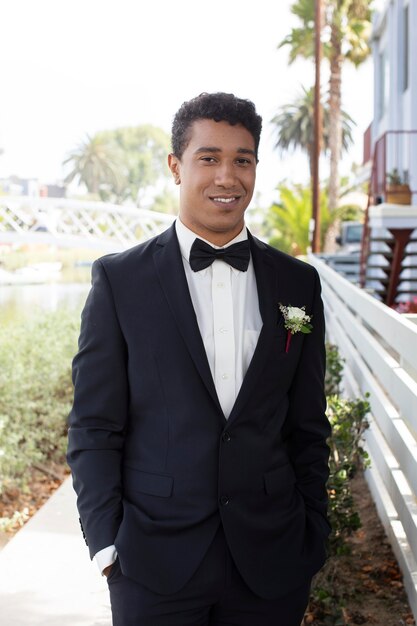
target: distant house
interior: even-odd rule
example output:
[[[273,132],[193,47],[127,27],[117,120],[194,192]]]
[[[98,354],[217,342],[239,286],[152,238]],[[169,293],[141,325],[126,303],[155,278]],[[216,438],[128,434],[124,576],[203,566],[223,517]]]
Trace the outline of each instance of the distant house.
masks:
[[[417,39],[415,35],[417,31],[417,0],[386,0],[381,11],[374,15],[372,50],[374,66],[374,117],[371,127],[371,154],[376,156],[378,170],[377,175],[377,190],[381,195],[384,202],[386,194],[386,184],[396,177],[403,183],[409,184],[412,193],[413,204],[417,204]]]
[[[360,283],[372,294],[390,306],[409,301],[417,295],[417,56],[417,0],[385,0],[374,15],[372,42],[374,69],[374,118],[364,138],[364,162],[371,166],[368,208],[365,214],[361,253]]]
[[[18,176],[8,176],[10,177],[0,179],[0,188],[3,194],[15,196],[43,197],[60,198],[66,198],[66,187],[62,184],[47,184],[41,183],[37,178],[21,178]]]
[[[41,185],[39,193],[41,197],[60,198],[66,198],[66,188],[64,185],[56,184],[47,184],[45,185]]]

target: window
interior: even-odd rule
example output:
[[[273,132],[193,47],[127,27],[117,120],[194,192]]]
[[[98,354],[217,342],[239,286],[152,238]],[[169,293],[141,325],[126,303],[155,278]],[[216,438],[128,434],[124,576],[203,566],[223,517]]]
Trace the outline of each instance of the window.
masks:
[[[379,79],[378,102],[378,116],[380,120],[382,118],[386,110],[388,102],[389,80],[387,56],[385,51],[382,51],[379,55],[379,70],[378,75]]]
[[[360,243],[362,239],[362,234],[363,228],[362,224],[358,225],[354,224],[346,226],[346,243]]]
[[[406,6],[403,11],[403,35],[402,39],[403,43],[403,82],[402,87],[404,92],[408,88],[409,80],[409,6]]]

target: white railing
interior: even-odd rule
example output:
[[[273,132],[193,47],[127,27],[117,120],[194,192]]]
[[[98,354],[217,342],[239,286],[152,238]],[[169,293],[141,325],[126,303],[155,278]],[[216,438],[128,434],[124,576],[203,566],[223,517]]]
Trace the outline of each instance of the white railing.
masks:
[[[345,360],[344,394],[348,396],[363,396],[367,391],[370,395],[371,412],[370,427],[366,432],[366,446],[370,455],[371,465],[366,475],[377,509],[403,573],[405,586],[413,613],[417,618],[417,326],[342,277],[318,258],[312,255],[309,260],[319,271],[322,283],[328,339],[339,347],[340,353]]]

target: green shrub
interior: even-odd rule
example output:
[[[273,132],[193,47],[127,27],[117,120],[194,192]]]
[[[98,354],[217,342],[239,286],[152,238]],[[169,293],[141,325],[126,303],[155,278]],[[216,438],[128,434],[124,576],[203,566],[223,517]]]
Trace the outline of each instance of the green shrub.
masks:
[[[332,435],[329,439],[330,453],[329,465],[331,470],[327,486],[329,497],[329,516],[332,527],[332,533],[330,537],[331,553],[344,553],[346,549],[345,539],[361,526],[360,518],[354,504],[350,486],[350,482],[359,468],[368,464],[368,455],[363,446],[363,434],[368,425],[366,417],[370,410],[368,399],[343,399],[336,395],[328,397],[328,405],[327,412],[332,428]]]
[[[66,418],[70,409],[72,397],[71,360],[76,348],[79,323],[76,315],[61,311],[40,316],[29,320],[16,320],[0,327],[0,494],[10,486],[27,487],[29,469],[36,463],[63,463],[66,443]]]
[[[326,367],[325,388],[327,399],[327,415],[332,427],[332,434],[328,441],[330,452],[329,465],[330,473],[327,485],[329,497],[329,516],[332,527],[332,533],[330,537],[330,554],[340,554],[347,550],[345,539],[361,525],[359,515],[355,507],[350,488],[350,482],[359,467],[367,466],[369,456],[362,446],[364,432],[368,426],[367,415],[370,410],[367,393],[366,398],[347,399],[339,396],[344,366],[337,345],[326,343]]]
[[[343,368],[343,361],[340,356],[339,351],[337,346],[330,343],[326,343],[326,362],[325,385],[325,391],[326,397],[332,396],[340,393],[340,385],[342,380]]]
[[[347,538],[362,525],[351,491],[351,480],[360,468],[369,464],[368,455],[363,446],[363,435],[368,425],[367,416],[370,410],[367,393],[366,398],[347,399],[339,396],[343,370],[343,363],[336,345],[326,344],[327,365],[326,378],[327,414],[332,427],[332,434],[328,441],[330,449],[330,457],[329,461],[330,473],[327,485],[329,500],[329,517],[332,528],[332,532],[329,539],[329,557],[324,567],[314,578],[310,598],[310,609],[319,620],[313,622],[333,626],[346,624],[343,611],[343,599],[340,595],[340,582],[335,586],[343,556],[350,553]]]

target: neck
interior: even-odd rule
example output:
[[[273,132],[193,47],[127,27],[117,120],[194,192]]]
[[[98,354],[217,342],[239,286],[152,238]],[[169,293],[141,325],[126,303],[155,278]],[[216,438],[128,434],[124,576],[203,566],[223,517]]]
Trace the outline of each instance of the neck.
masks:
[[[196,227],[192,224],[188,223],[180,217],[180,221],[190,230],[198,237],[203,239],[216,246],[222,247],[226,245],[231,241],[238,235],[239,235],[244,227],[244,222],[236,226],[236,228],[225,232],[217,232]]]

